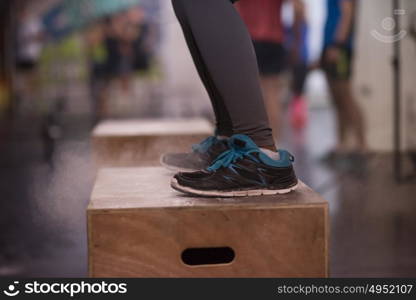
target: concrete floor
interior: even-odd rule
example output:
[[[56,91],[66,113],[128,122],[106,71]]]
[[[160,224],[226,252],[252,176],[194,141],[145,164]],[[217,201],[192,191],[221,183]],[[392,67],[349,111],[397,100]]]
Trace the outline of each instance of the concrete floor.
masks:
[[[24,122],[6,123],[0,133],[0,276],[70,277],[87,276],[86,228],[85,212],[94,179],[91,163],[88,140],[90,127],[87,119],[69,118],[65,121],[63,137],[56,145],[53,169],[43,159],[42,144],[39,131],[40,121],[25,118]],[[393,181],[391,155],[374,155],[366,166],[349,164],[333,167],[323,164],[319,158],[329,150],[335,141],[333,116],[327,108],[311,111],[310,125],[305,132],[296,134],[286,129],[282,146],[291,150],[296,158],[296,170],[300,178],[324,196],[330,203],[331,228],[330,251],[330,272],[333,277],[345,276],[350,277],[361,276],[416,277],[416,197],[416,184],[397,184]]]

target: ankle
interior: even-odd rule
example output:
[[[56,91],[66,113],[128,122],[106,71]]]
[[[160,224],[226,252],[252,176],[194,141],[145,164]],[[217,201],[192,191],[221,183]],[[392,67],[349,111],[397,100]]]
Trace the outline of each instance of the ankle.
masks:
[[[277,149],[275,145],[271,145],[267,146],[261,146],[260,148],[269,150],[275,152],[277,151]]]
[[[264,148],[260,148],[260,150],[270,158],[274,160],[280,160],[280,156],[279,152],[275,151],[277,150],[272,150]]]

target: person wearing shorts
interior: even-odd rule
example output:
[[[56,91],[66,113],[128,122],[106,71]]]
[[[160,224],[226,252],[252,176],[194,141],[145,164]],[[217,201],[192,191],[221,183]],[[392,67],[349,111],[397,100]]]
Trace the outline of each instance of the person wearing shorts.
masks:
[[[322,68],[326,75],[335,108],[337,120],[338,142],[335,148],[328,156],[333,157],[343,154],[358,153],[364,154],[367,149],[365,130],[365,123],[363,114],[352,92],[351,80],[353,61],[354,37],[354,18],[356,7],[356,0],[327,0],[327,15],[324,32],[324,39],[321,63]],[[354,146],[347,143],[349,134],[354,138]]]

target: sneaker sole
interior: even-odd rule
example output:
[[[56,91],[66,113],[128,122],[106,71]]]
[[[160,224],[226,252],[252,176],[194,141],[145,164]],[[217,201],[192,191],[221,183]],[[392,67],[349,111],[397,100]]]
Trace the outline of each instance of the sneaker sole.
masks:
[[[161,155],[159,159],[159,164],[170,171],[177,173],[178,172],[193,172],[200,171],[200,169],[192,169],[176,167],[171,165],[169,165],[163,162],[163,155]]]
[[[232,191],[228,191],[210,190],[212,191],[199,190],[188,187],[183,186],[178,183],[176,178],[172,178],[171,183],[171,187],[176,190],[183,193],[200,196],[213,197],[239,197],[256,196],[269,195],[286,194],[297,189],[299,183],[297,183],[293,186],[285,189],[279,189],[275,190],[269,189],[260,189],[246,190]]]

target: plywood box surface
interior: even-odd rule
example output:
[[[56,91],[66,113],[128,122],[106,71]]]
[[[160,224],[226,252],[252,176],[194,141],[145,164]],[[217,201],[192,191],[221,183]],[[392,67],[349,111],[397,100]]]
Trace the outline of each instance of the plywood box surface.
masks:
[[[328,211],[327,202],[303,183],[296,191],[285,195],[237,198],[201,198],[184,196],[172,190],[169,185],[171,174],[162,168],[154,167],[144,168],[125,168],[103,169],[99,174],[93,192],[88,210],[89,246],[89,272],[92,277],[326,277],[328,273]],[[186,249],[226,249],[232,249],[234,256],[232,261],[226,263],[189,265],[184,262],[183,254]]]
[[[92,146],[94,159],[98,167],[109,166],[130,166],[157,165],[162,154],[168,152],[189,152],[192,145],[198,143],[205,138],[213,134],[214,131],[211,124],[206,119],[174,119],[170,120],[162,119],[143,119],[139,120],[109,120],[99,123],[93,131],[92,136]]]

